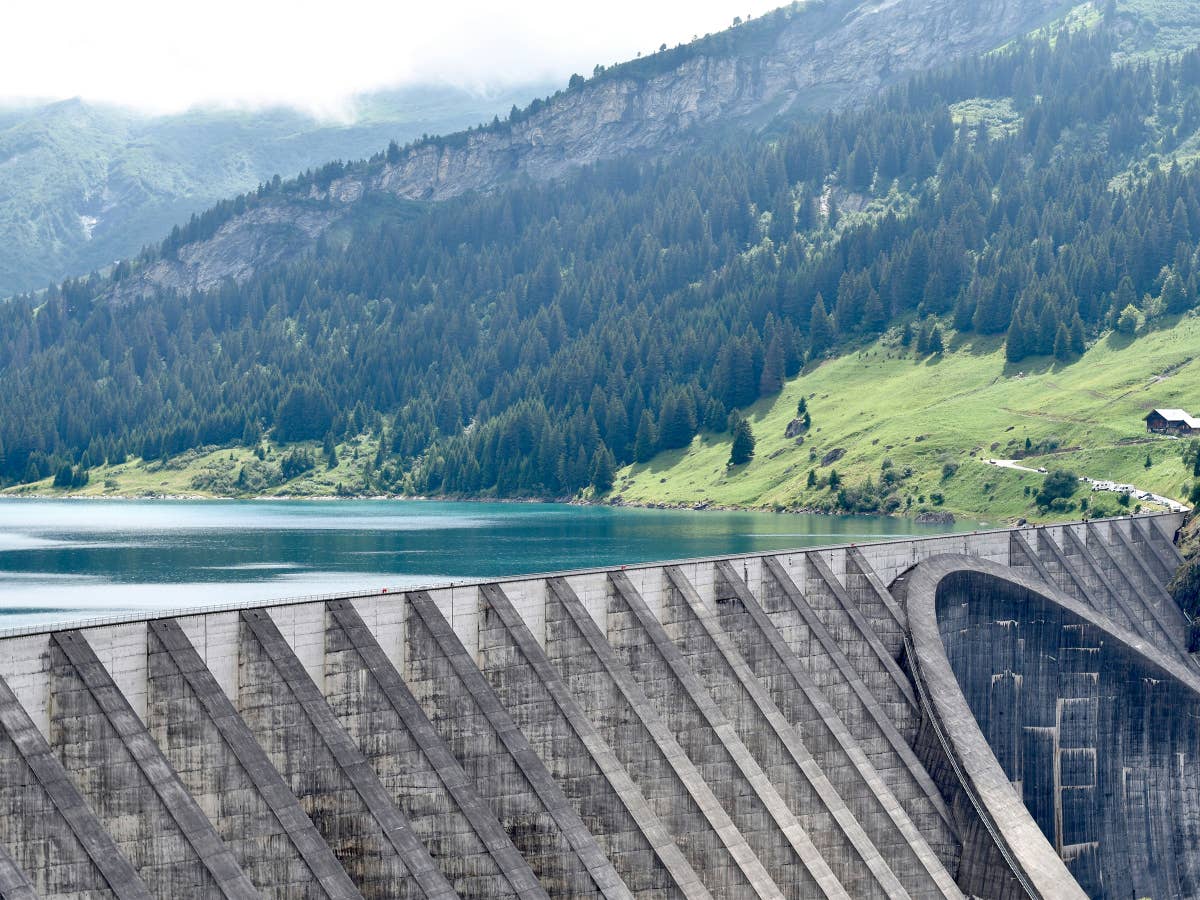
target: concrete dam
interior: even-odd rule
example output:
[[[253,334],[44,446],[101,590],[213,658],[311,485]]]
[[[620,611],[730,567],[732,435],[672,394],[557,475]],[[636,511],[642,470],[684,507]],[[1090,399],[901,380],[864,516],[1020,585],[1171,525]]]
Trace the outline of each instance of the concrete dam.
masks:
[[[6,898],[648,898],[1159,898],[1200,896],[1200,667],[1189,653],[1190,624],[1164,588],[1181,560],[1173,540],[1182,516],[1161,515],[577,572],[107,621],[0,634],[0,895]]]

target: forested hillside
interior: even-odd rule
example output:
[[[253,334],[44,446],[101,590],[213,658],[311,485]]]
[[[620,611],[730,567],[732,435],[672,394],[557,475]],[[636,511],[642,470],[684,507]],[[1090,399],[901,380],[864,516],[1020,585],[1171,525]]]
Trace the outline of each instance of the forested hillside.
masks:
[[[402,144],[396,141],[364,161],[332,161],[304,177],[223,203],[176,231],[163,254],[144,254],[110,292],[116,300],[171,290],[185,293],[218,287],[226,277],[241,282],[256,271],[310,251],[320,238],[361,213],[361,204],[386,198],[438,202],[472,192],[496,192],[525,180],[544,181],[563,177],[585,165],[616,158],[654,158],[695,145],[713,134],[758,130],[784,110],[790,119],[812,118],[877,97],[882,88],[971,54],[990,50],[1043,24],[1071,6],[1062,0],[997,0],[983,13],[975,3],[964,0],[798,0],[759,18],[614,66],[597,65],[589,79],[575,73],[564,88],[473,129]],[[1119,47],[1138,46],[1122,37]]]
[[[135,255],[147,244],[159,241],[176,224],[279,173],[286,177],[337,158],[358,158],[386,145],[389,139],[414,140],[427,133],[446,133],[490,119],[545,85],[519,85],[485,96],[448,87],[419,86],[359,96],[351,104],[352,121],[320,120],[292,109],[197,109],[170,115],[152,115],[75,99],[29,107],[0,107],[0,298],[111,265],[114,260]]]
[[[9,483],[47,478],[79,483],[88,467],[134,455],[150,461],[203,445],[339,441],[368,431],[383,440],[352,490],[565,496],[595,481],[602,489],[614,466],[688,444],[699,430],[725,431],[730,412],[776,392],[803,366],[866,342],[901,320],[927,343],[940,326],[1006,337],[1009,360],[1050,353],[1067,363],[1110,327],[1131,330],[1193,308],[1197,299],[1196,249],[1200,236],[1200,175],[1170,158],[1188,154],[1200,123],[1200,51],[1161,63],[1112,64],[1113,35],[1102,27],[1028,42],[918,78],[862,109],[809,122],[782,122],[764,135],[720,138],[663,160],[602,162],[566,178],[424,207],[394,202],[365,205],[310,256],[208,292],[109,302],[104,280],[72,281],[47,295],[0,307],[0,475]]]

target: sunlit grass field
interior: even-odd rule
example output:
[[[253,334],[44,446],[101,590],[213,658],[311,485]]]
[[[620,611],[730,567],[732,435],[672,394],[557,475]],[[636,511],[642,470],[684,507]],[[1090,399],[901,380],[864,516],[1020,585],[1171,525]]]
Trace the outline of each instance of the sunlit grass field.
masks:
[[[885,458],[898,470],[913,469],[899,493],[913,499],[910,511],[926,508],[998,518],[1041,518],[1030,495],[1040,487],[1042,476],[988,466],[985,459],[1020,456],[1028,438],[1033,450],[1057,444],[1056,453],[1030,456],[1024,466],[1071,469],[1082,475],[1131,483],[1163,495],[1184,499],[1192,481],[1182,459],[1183,441],[1146,434],[1143,418],[1154,407],[1200,408],[1200,319],[1190,318],[1135,340],[1109,334],[1076,361],[1030,360],[1008,366],[999,339],[949,339],[946,353],[920,359],[900,346],[895,331],[861,351],[828,362],[788,382],[780,395],[759,402],[748,412],[757,441],[756,458],[744,466],[728,469],[729,435],[703,434],[686,447],[621,471],[613,495],[635,503],[682,503],[794,508],[817,507],[830,501],[831,491],[806,487],[810,468],[825,479],[833,468],[851,487],[879,477]],[[800,444],[784,435],[801,397],[807,398],[813,428]],[[822,466],[822,459],[837,449],[845,452],[836,462]],[[946,478],[946,464],[958,469]]]

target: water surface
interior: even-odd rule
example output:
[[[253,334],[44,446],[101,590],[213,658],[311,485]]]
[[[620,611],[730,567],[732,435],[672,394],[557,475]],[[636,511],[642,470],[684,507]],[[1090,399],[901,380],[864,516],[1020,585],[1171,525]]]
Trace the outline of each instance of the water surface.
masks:
[[[987,523],[960,522],[950,526],[920,525],[911,520],[881,517],[835,517],[746,512],[653,510],[544,504],[472,503],[397,501],[92,501],[0,500],[0,628],[91,617],[356,590],[392,589],[454,580],[751,552],[978,529]]]

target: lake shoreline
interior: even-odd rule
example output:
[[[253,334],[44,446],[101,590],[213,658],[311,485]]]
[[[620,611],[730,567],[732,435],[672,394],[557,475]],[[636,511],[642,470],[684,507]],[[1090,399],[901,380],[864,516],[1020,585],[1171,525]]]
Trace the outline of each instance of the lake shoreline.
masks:
[[[237,502],[254,503],[277,502],[409,502],[432,503],[452,502],[461,503],[535,505],[560,505],[581,507],[689,512],[737,512],[803,516],[818,516],[836,519],[851,519],[864,515],[817,508],[787,507],[782,508],[742,506],[701,502],[697,503],[641,502],[620,499],[596,500],[581,498],[487,498],[471,496],[455,496],[435,497],[392,494],[354,495],[288,495],[222,496],[207,494],[90,494],[74,492],[51,494],[36,492],[0,493],[0,502],[7,500],[17,501],[140,502]],[[883,518],[914,521],[919,524],[944,525],[954,524],[960,516],[969,516],[967,512],[945,511],[904,515],[897,513],[883,513],[871,514]]]

